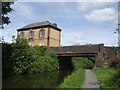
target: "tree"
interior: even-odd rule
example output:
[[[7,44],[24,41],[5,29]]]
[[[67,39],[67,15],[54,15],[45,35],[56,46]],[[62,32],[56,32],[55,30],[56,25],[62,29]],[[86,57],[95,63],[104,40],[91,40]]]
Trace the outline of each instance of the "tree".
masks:
[[[23,39],[25,38],[21,39],[17,39],[15,44],[14,42],[12,45],[13,50],[12,53],[10,57],[10,61],[11,61],[13,66],[13,70],[15,74],[22,74],[27,72],[27,70],[29,67],[32,61],[31,62],[32,58],[31,60],[31,54],[29,50],[29,48],[30,48],[28,44],[27,39]]]
[[[2,18],[1,27],[4,28],[3,25],[5,24],[9,25],[7,24],[11,23],[10,19],[7,15],[8,13],[13,11],[13,8],[12,10],[11,5],[15,2],[2,2],[2,5],[0,3],[0,9],[1,7],[2,6]]]

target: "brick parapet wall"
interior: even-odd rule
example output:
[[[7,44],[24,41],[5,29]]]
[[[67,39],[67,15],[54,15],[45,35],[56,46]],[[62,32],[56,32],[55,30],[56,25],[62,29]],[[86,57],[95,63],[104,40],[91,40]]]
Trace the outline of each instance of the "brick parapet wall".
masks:
[[[97,54],[95,63],[96,67],[108,67],[112,66],[112,65],[116,58],[116,54],[115,51],[116,53],[115,48],[111,47],[107,47],[103,46],[101,49],[101,51]]]
[[[87,45],[73,46],[69,46],[55,47],[51,47],[46,50],[49,51],[53,51],[57,53],[57,54],[60,53],[69,53],[67,52],[72,53],[82,53],[80,54],[87,53],[85,54],[95,53],[95,58],[96,58],[95,62],[95,66],[98,67],[110,67],[115,60],[116,55],[115,52],[115,48],[111,47],[107,47],[103,45],[105,44],[98,44],[94,45]]]
[[[63,53],[68,52],[82,53],[98,53],[99,51],[100,45],[103,45],[103,44],[98,45],[100,44],[95,44],[97,45],[87,45],[73,46],[68,46],[56,47],[52,47],[48,48],[48,51],[53,51],[57,53],[60,53],[65,52]]]

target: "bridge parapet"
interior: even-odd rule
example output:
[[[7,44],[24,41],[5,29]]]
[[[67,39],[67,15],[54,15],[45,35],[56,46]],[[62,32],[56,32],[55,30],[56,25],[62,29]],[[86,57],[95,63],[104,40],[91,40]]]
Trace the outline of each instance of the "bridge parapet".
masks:
[[[110,47],[105,47],[104,44],[94,44],[96,45],[90,44],[92,45],[85,45],[73,46],[69,46],[55,47],[49,47],[47,50],[48,52],[52,52],[50,51],[56,52],[57,55],[63,57],[61,56],[65,57],[64,56],[72,57],[76,56],[74,57],[79,56],[95,56],[96,59],[95,62],[96,67],[100,67],[107,66],[107,67],[112,66],[110,65],[114,62],[115,58],[116,57],[114,48]]]
[[[57,53],[71,53],[69,52],[74,53],[97,53],[101,51],[101,46],[105,47],[104,46],[103,44],[97,44],[95,45],[86,45],[72,46],[68,46],[56,47],[52,47],[48,48],[48,51],[53,51]]]

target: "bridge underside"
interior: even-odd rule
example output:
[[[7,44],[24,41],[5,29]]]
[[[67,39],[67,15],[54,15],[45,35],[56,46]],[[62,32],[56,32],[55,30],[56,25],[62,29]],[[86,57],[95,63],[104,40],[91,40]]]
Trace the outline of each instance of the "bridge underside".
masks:
[[[72,57],[68,57],[64,56],[66,57],[58,57],[59,69],[62,70],[73,70],[73,68]]]

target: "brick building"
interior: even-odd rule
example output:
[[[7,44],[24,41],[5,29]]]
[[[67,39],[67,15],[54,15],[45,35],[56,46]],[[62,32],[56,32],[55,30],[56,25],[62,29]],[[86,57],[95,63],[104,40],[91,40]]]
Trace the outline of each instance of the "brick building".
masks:
[[[34,45],[40,46],[45,45],[51,47],[52,45],[52,47],[56,46],[60,46],[61,36],[61,29],[57,27],[57,24],[49,22],[50,21],[44,21],[46,22],[42,22],[30,24],[18,29],[17,30],[17,36],[21,38],[26,38],[28,40],[28,44],[31,46],[36,46]]]

